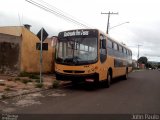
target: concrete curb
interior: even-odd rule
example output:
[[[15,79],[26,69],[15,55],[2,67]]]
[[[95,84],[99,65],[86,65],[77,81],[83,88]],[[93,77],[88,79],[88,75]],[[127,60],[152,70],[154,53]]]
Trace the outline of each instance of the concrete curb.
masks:
[[[132,72],[139,72],[147,70],[145,69],[141,69],[137,70],[133,70]]]

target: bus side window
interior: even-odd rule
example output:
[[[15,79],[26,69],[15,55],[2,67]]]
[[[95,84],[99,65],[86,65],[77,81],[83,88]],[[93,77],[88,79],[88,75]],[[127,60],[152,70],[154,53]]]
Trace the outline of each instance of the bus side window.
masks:
[[[126,48],[124,48],[124,57],[128,56],[126,54]]]
[[[124,48],[122,46],[122,53],[124,53]]]
[[[118,44],[114,42],[113,44],[114,56],[118,57]]]
[[[100,48],[102,49],[106,49],[106,37],[104,35],[100,34]]]
[[[113,45],[113,49],[116,50],[118,50],[118,46],[117,43],[114,43]]]
[[[107,47],[112,49],[112,43],[109,39],[108,42]]]
[[[101,47],[102,49],[106,49],[106,39],[102,39],[101,42]]]
[[[113,43],[108,37],[107,44],[107,50],[109,55],[113,55]]]
[[[119,45],[119,54],[122,59],[123,56],[123,49],[121,45]]]

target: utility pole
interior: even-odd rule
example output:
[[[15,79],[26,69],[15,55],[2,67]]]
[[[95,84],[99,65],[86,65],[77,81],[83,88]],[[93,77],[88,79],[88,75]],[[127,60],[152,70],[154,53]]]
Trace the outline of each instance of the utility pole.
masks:
[[[139,59],[139,47],[143,45],[139,45],[138,43],[137,47],[138,45],[138,52],[137,59]]]
[[[110,15],[115,15],[113,14],[118,15],[118,11],[117,13],[111,12],[110,11],[107,13],[102,13],[101,11],[101,14],[108,14],[107,29],[106,32],[108,35],[109,31],[108,32],[109,29],[109,25]]]
[[[137,61],[137,67],[140,67],[138,65],[139,53],[139,47],[143,45],[139,45],[138,43],[137,47],[138,45],[138,50]]]

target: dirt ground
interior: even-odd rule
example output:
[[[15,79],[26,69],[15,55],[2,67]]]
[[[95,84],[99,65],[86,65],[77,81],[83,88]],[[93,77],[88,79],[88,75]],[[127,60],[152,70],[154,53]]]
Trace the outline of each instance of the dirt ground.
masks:
[[[47,88],[52,87],[53,83],[56,79],[54,75],[55,74],[48,74],[42,75],[43,85],[44,86],[39,85],[40,82],[39,75],[34,75],[26,77],[19,76],[15,76],[5,75],[0,74],[0,92],[1,96],[3,94],[10,94],[8,93],[13,94],[19,92],[19,94],[23,91],[27,91],[31,90],[33,91],[34,89],[43,88]]]

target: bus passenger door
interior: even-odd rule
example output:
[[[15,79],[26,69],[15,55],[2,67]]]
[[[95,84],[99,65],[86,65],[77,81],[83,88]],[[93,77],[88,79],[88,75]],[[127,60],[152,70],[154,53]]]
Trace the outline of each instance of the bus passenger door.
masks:
[[[105,80],[106,78],[106,73],[107,75],[106,69],[106,65],[107,53],[106,40],[106,36],[105,36],[101,34],[100,35],[100,63],[101,61],[100,68],[101,68],[100,71],[99,76],[100,74],[100,80]]]

